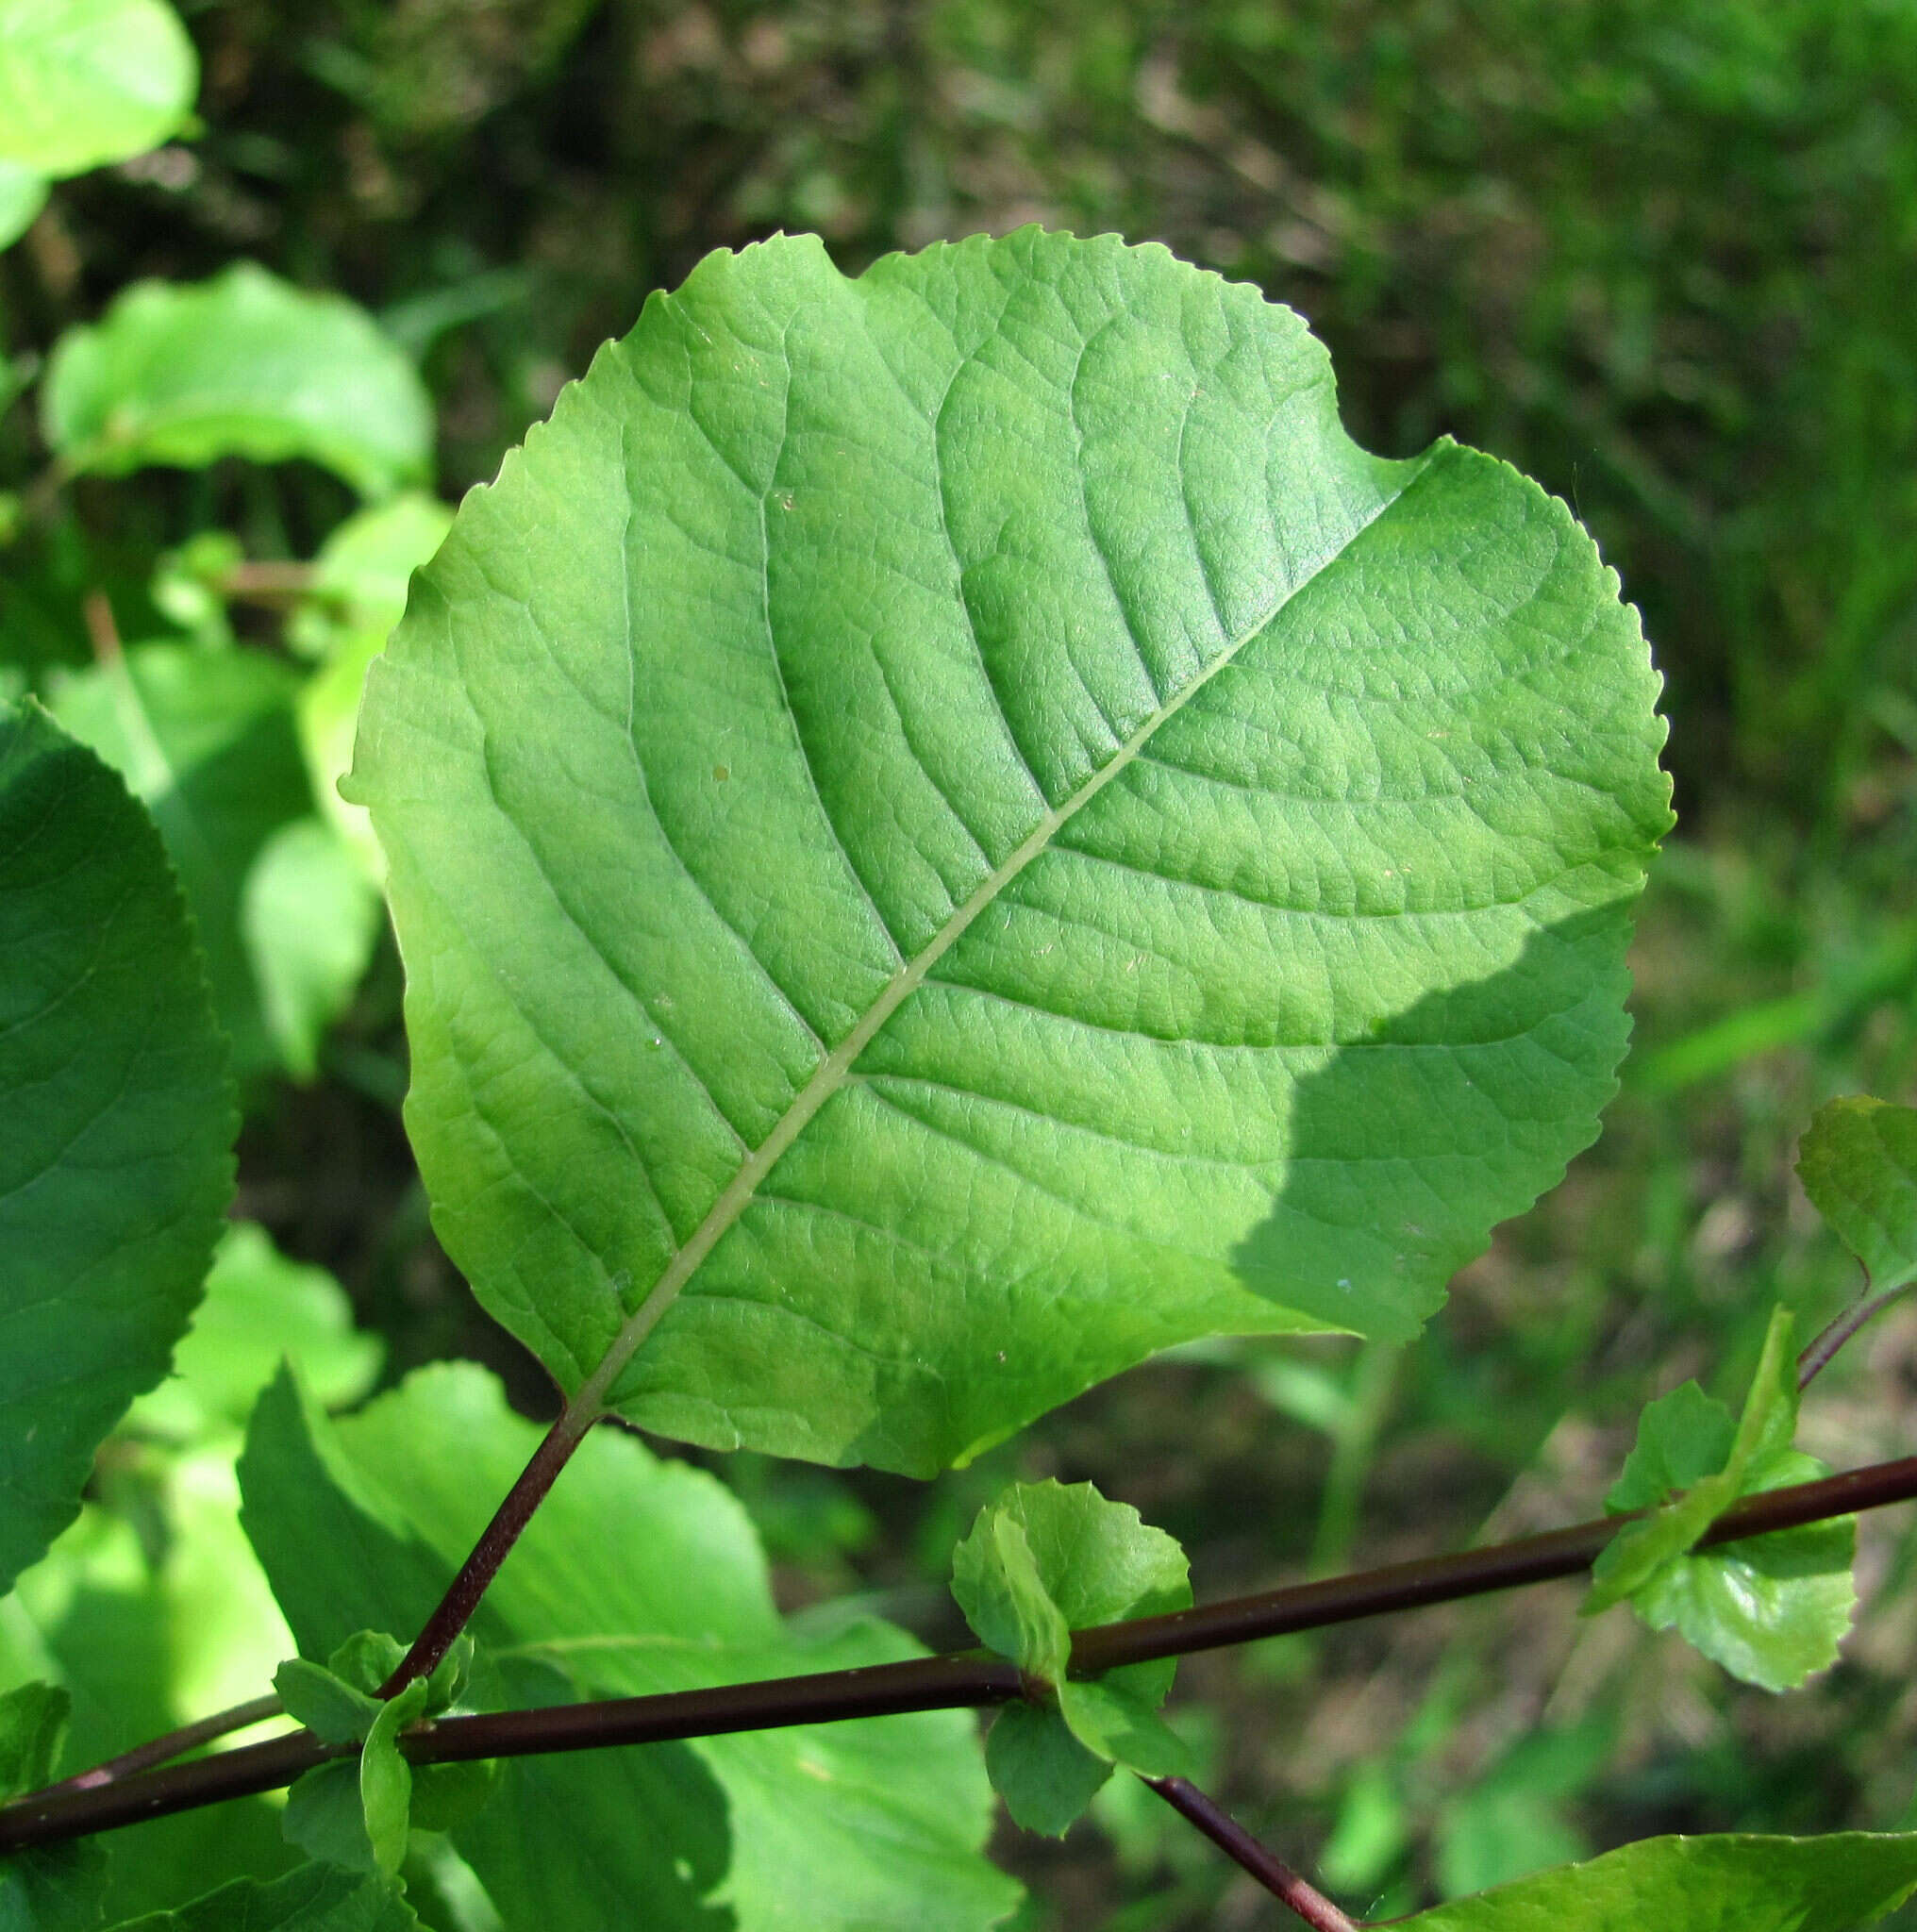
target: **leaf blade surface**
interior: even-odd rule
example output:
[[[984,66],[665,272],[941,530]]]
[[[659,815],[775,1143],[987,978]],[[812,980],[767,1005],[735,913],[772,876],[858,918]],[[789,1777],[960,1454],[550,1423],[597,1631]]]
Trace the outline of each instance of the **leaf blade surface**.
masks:
[[[1624,1041],[1622,948],[1644,858],[1667,822],[1651,673],[1633,622],[1569,515],[1496,462],[1445,445],[1409,465],[1370,458],[1338,428],[1327,364],[1294,316],[1156,252],[1030,232],[885,261],[850,283],[804,240],[709,258],[677,295],[658,299],[459,517],[370,682],[350,794],[369,805],[391,861],[416,1073],[408,1117],[442,1237],[485,1302],[575,1392],[690,1441],[929,1473],[1156,1349],[1217,1329],[1412,1332],[1494,1221],[1525,1206],[1591,1134]]]
[[[77,1510],[95,1448],[136,1394],[158,1382],[197,1302],[231,1187],[234,1108],[225,1045],[213,1023],[201,954],[153,822],[102,762],[34,706],[0,715],[0,948],[8,961],[0,1017],[0,1589],[39,1557]]]

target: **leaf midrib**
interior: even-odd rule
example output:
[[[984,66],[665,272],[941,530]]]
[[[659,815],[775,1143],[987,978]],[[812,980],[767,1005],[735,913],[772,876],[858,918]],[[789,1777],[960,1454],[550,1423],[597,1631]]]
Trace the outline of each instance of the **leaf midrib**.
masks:
[[[597,1367],[568,1403],[569,1414],[583,1424],[606,1412],[608,1393],[625,1366],[718,1243],[744,1213],[764,1179],[832,1096],[842,1089],[858,1058],[888,1021],[977,918],[1082,808],[1134,760],[1148,741],[1270,625],[1292,601],[1347,553],[1359,537],[1401,499],[1429,465],[1436,451],[1427,454],[1341,543],[1262,613],[1180,690],[1147,717],[1100,768],[1062,803],[1051,808],[1014,851],[980,883],[919,953],[903,964],[847,1034],[827,1054],[766,1138],[746,1158],[692,1234],[679,1246],[641,1305],[623,1324]]]

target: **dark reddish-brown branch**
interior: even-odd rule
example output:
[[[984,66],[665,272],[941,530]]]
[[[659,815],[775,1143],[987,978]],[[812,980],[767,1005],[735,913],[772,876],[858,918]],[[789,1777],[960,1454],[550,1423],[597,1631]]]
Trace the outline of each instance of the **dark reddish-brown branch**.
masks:
[[[1425,1559],[1075,1633],[1072,1656],[1073,1674],[1095,1675],[1119,1665],[1170,1657],[1416,1607],[1577,1574],[1589,1567],[1628,1516],[1617,1515],[1498,1545]],[[1917,1457],[1909,1457],[1746,1498],[1718,1519],[1701,1541],[1708,1546],[1917,1498]]]
[[[1014,1665],[975,1651],[865,1668],[663,1695],[446,1719],[402,1737],[404,1753],[419,1763],[599,1748],[940,1708],[997,1706],[1024,1694]],[[1586,1568],[1628,1517],[1616,1516],[1517,1541],[1280,1590],[1176,1613],[1083,1630],[1073,1637],[1072,1672],[1090,1676],[1119,1666],[1467,1597],[1577,1573]],[[155,1770],[83,1790],[49,1790],[0,1808],[0,1855],[284,1786],[313,1766],[354,1746],[325,1747],[305,1733]],[[1747,1498],[1719,1519],[1703,1541],[1711,1545],[1917,1498],[1917,1456]],[[542,1491],[565,1458],[559,1454],[545,1476]]]
[[[1361,1932],[1357,1923],[1280,1859],[1197,1787],[1180,1776],[1141,1780],[1291,1909],[1314,1932]]]
[[[380,1690],[380,1696],[391,1698],[414,1678],[430,1674],[460,1634],[513,1545],[595,1418],[577,1414],[569,1406],[553,1424],[493,1516],[403,1659]]]
[[[184,1756],[203,1744],[283,1714],[283,1707],[278,1696],[268,1694],[189,1724],[70,1776],[47,1789],[61,1791],[104,1786]]]

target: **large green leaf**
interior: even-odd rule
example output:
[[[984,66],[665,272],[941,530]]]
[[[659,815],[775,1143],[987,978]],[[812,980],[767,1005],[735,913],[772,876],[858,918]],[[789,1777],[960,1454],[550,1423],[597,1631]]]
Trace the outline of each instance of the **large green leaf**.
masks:
[[[155,825],[113,772],[33,706],[0,715],[0,1589],[41,1555],[75,1513],[95,1449],[135,1394],[158,1382],[198,1297],[231,1186],[235,1116],[225,1046],[212,1021],[200,954]]]
[[[0,8],[0,159],[52,176],[70,175],[144,152],[178,129],[191,108],[199,77],[194,51],[175,13],[161,0],[8,0]]]
[[[1801,1143],[1798,1172],[1811,1203],[1863,1265],[1869,1287],[1879,1293],[1892,1292],[1917,1279],[1917,1109],[1861,1095],[1835,1099],[1819,1109]]]
[[[1396,1922],[1418,1932],[1859,1932],[1899,1904],[1917,1884],[1917,1835],[1841,1834],[1807,1839],[1747,1836],[1664,1837],[1628,1844],[1597,1859],[1546,1871]]]
[[[274,934],[271,915],[298,916],[270,878],[264,905],[248,906],[249,876],[281,828],[309,816],[312,803],[295,729],[292,704],[297,681],[285,666],[258,651],[151,643],[57,682],[51,705],[60,723],[121,771],[156,817],[193,913],[206,952],[217,1015],[233,1041],[240,1071],[255,1073],[310,1041],[311,1009],[271,976],[263,987],[256,960]],[[337,947],[342,935],[331,930],[316,936],[321,952]],[[292,948],[296,960],[313,949]]]
[[[1404,1338],[1442,1301],[1443,1281],[1590,1141],[1625,1041],[1624,945],[1648,853],[1669,823],[1652,673],[1635,618],[1568,511],[1497,461],[1445,443],[1405,464],[1367,457],[1340,431],[1327,359],[1294,315],[1156,250],[1027,232],[887,258],[849,282],[807,238],[712,257],[600,357],[490,489],[471,492],[369,683],[350,794],[374,810],[408,974],[412,1132],[442,1239],[485,1304],[587,1402],[694,1441],[929,1473],[1148,1353],[1209,1331],[1332,1329]]]
[[[991,1806],[970,1713],[939,1712],[507,1765],[498,1796],[454,1837],[508,1924],[589,1932],[626,1920],[637,1897],[649,1902],[648,1926],[718,1926],[729,1906],[741,1931],[908,1924],[936,1932],[991,1925],[1015,1904],[1016,1890],[981,1857]],[[881,1661],[916,1653],[908,1639],[884,1624],[863,1624],[826,1644],[791,1639],[773,1607],[763,1556],[739,1505],[709,1475],[655,1458],[636,1441],[602,1429],[587,1439],[508,1558],[471,1624],[484,1654],[500,1655],[515,1702],[644,1693]],[[283,1378],[261,1399],[242,1464],[245,1524],[305,1657],[322,1658],[356,1629],[416,1630],[538,1441],[538,1431],[508,1411],[495,1379],[469,1363],[423,1370],[356,1415],[330,1424]]]
[[[251,263],[238,263],[207,282],[192,285],[142,282],[120,294],[100,325],[70,330],[55,346],[41,400],[46,440],[71,468],[119,475],[153,464],[199,467],[230,454],[268,462],[301,457],[330,468],[365,495],[383,495],[427,474],[432,443],[430,403],[410,361],[364,311],[342,295],[301,291]]]

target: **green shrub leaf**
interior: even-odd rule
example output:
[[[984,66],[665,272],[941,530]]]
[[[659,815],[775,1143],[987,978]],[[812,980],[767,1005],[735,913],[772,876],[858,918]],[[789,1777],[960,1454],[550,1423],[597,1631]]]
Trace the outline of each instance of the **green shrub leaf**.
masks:
[[[1588,1862],[1559,1867],[1396,1922],[1411,1932],[1645,1932],[1645,1928],[1736,1928],[1736,1932],[1859,1932],[1893,1908],[1917,1887],[1917,1835],[1843,1833],[1803,1839],[1737,1835],[1658,1838],[1637,1841]]]
[[[277,830],[310,815],[312,803],[294,730],[292,705],[296,681],[286,666],[258,652],[153,643],[58,681],[51,706],[59,722],[118,769],[155,815],[205,945],[217,1015],[234,1044],[236,1062],[242,1074],[261,1071],[278,1058],[251,951],[271,943],[263,907],[246,921],[248,877]],[[275,1031],[286,1031],[284,987],[275,986]]]
[[[71,330],[55,345],[42,399],[45,439],[72,469],[118,475],[154,464],[198,468],[229,455],[269,463],[301,457],[332,470],[366,496],[383,496],[427,475],[433,439],[429,400],[411,363],[364,311],[342,295],[298,291],[253,264],[242,263],[201,284],[141,283],[121,293],[99,325]]]
[[[1412,1334],[1493,1223],[1525,1208],[1592,1137],[1625,1040],[1624,946],[1647,856],[1669,823],[1652,673],[1635,620],[1569,512],[1498,462],[1445,443],[1407,464],[1371,458],[1341,432],[1326,358],[1294,315],[1156,250],[1028,231],[883,260],[851,282],[806,238],[711,257],[595,362],[488,489],[470,493],[369,682],[350,796],[373,808],[408,966],[412,1132],[443,1240],[485,1303],[564,1383],[646,1427],[702,1442],[929,1474],[1151,1352],[1216,1330]]]
[[[289,1790],[281,1823],[285,1840],[309,1857],[345,1873],[371,1874],[379,1869],[368,1829],[358,1758],[340,1758],[324,1763],[303,1774]]]
[[[0,1453],[0,1590],[41,1555],[75,1513],[95,1449],[136,1394],[159,1381],[199,1296],[231,1186],[234,1109],[225,1045],[213,1023],[199,949],[154,824],[114,774],[33,706],[0,713],[0,1408],[8,1420]]]
[[[382,1707],[378,1699],[330,1668],[298,1657],[285,1660],[275,1674],[274,1686],[290,1717],[314,1733],[324,1742],[334,1744],[365,1740]]]
[[[647,1900],[647,1925],[714,1932],[729,1908],[742,1932],[903,1924],[947,1932],[990,1926],[1013,1907],[1017,1890],[982,1857],[991,1805],[969,1712],[930,1713],[577,1757],[507,1761],[495,1799],[453,1835],[508,1924],[592,1932],[627,1921],[635,1897]],[[902,1632],[866,1622],[822,1644],[791,1637],[773,1606],[764,1558],[738,1503],[708,1474],[655,1459],[635,1439],[597,1430],[583,1442],[476,1610],[471,1629],[515,1705],[645,1693],[887,1660],[919,1653]],[[423,1370],[352,1417],[331,1423],[284,1376],[261,1398],[242,1463],[243,1519],[305,1656],[325,1656],[356,1628],[417,1629],[537,1442],[539,1431],[508,1411],[495,1379],[469,1363]]]
[[[0,158],[51,177],[71,175],[142,153],[175,132],[188,118],[198,82],[197,56],[175,13],[161,0],[10,0],[0,11]]]
[[[40,1681],[18,1686],[0,1696],[0,1803],[46,1785],[55,1777],[68,1725],[72,1700],[65,1689]]]
[[[366,1738],[359,1761],[359,1790],[367,1833],[377,1868],[390,1875],[396,1874],[405,1856],[408,1836],[412,1780],[410,1768],[397,1747],[399,1732],[425,1712],[428,1687],[424,1679],[415,1679],[382,1706]]]
[[[47,199],[48,185],[41,175],[13,162],[0,159],[0,249],[9,245],[31,225]],[[0,392],[4,392],[5,383],[0,379]]]
[[[1186,1748],[1156,1714],[1174,1680],[1175,1658],[1129,1667],[1092,1682],[1072,1682],[1065,1675],[1072,1629],[1184,1607],[1192,1602],[1186,1559],[1175,1539],[1144,1524],[1134,1508],[1107,1500],[1092,1486],[1047,1483],[1014,1486],[983,1511],[954,1556],[953,1592],[984,1644],[1017,1662],[1023,1674],[1047,1690],[1043,1700],[1008,1707],[995,1717],[988,1743],[988,1771],[1015,1820],[1028,1829],[1059,1836],[1081,1812],[1117,1762],[1149,1776],[1186,1770]]]
[[[116,1932],[409,1932],[420,1923],[397,1889],[382,1879],[359,1876],[325,1864],[307,1864],[271,1882],[242,1878],[177,1909],[153,1913],[124,1924]]]
[[[283,1065],[295,1079],[311,1080],[318,1070],[320,1041],[327,1026],[344,1012],[365,972],[380,929],[381,899],[363,861],[335,824],[317,816],[283,824],[262,845],[243,879],[240,910],[240,933],[256,985],[262,1022]]]
[[[1623,1475],[1606,1499],[1612,1510],[1649,1508],[1655,1513],[1624,1528],[1598,1558],[1584,1609],[1589,1615],[1628,1599],[1651,1628],[1676,1626],[1692,1644],[1738,1676],[1774,1690],[1792,1688],[1835,1662],[1854,1609],[1854,1522],[1823,1522],[1695,1552],[1694,1545],[1715,1519],[1743,1495],[1818,1478],[1829,1472],[1818,1460],[1791,1448],[1798,1404],[1792,1315],[1781,1307],[1774,1312],[1743,1415],[1734,1427],[1728,1411],[1690,1382],[1646,1407]]]
[[[1080,1742],[1056,1708],[1024,1703],[1008,1706],[994,1716],[986,1741],[987,1773],[1014,1822],[1026,1830],[1049,1837],[1063,1837],[1112,1774],[1112,1761]]]
[[[172,1374],[155,1390],[136,1399],[128,1419],[142,1433],[185,1443],[215,1434],[232,1436],[242,1429],[260,1391],[272,1380],[282,1359],[292,1359],[317,1398],[328,1406],[348,1405],[365,1395],[376,1376],[384,1350],[379,1337],[355,1328],[351,1304],[337,1279],[325,1269],[283,1257],[257,1223],[230,1223],[222,1236],[192,1326],[175,1350]]]
[[[1811,1203],[1863,1266],[1872,1291],[1886,1294],[1917,1279],[1917,1109],[1863,1096],[1835,1099],[1819,1109],[1802,1141],[1797,1171]]]

